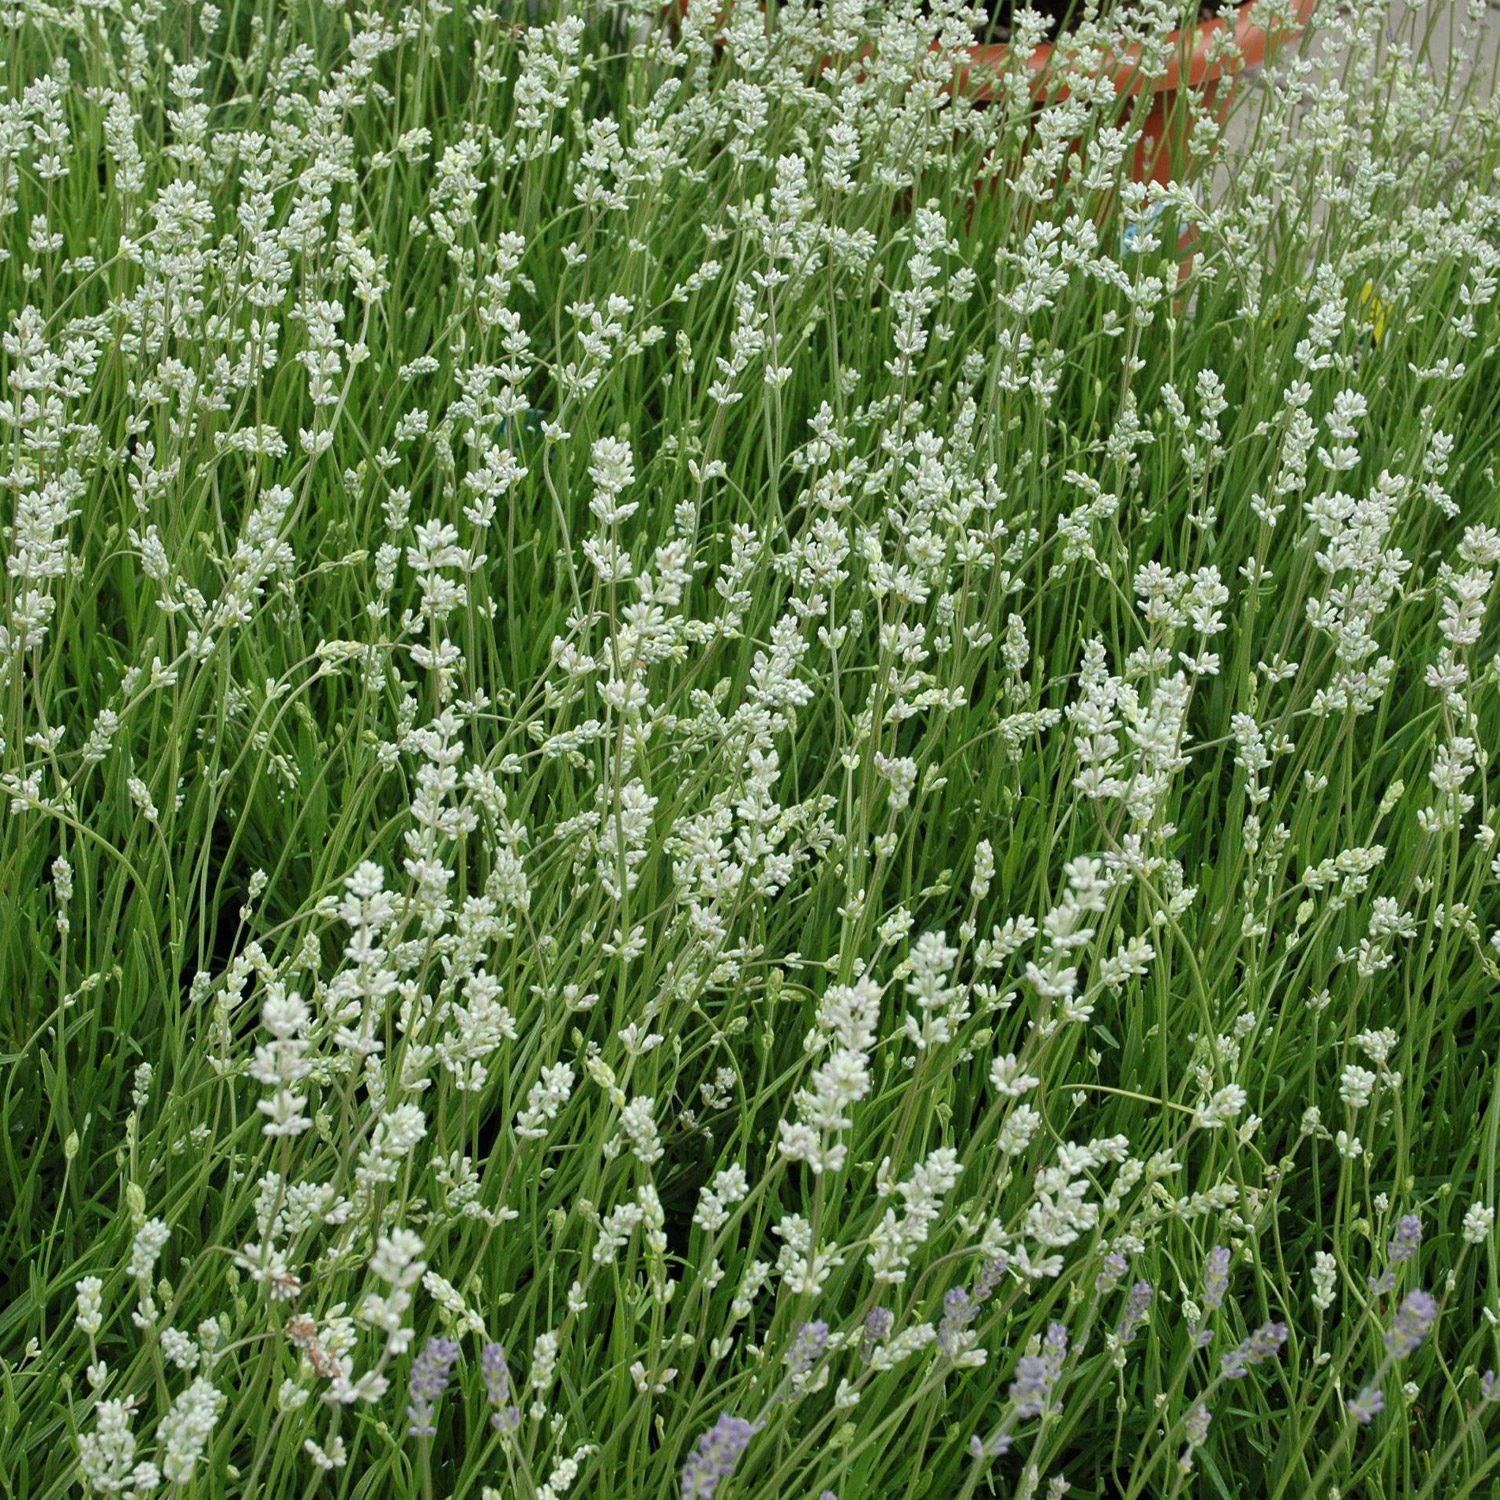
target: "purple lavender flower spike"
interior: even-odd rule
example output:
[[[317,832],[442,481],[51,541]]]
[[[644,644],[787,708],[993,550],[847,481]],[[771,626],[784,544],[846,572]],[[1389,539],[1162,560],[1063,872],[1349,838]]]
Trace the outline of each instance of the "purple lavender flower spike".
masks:
[[[1142,1279],[1133,1285],[1128,1296],[1123,1316],[1117,1327],[1117,1335],[1122,1345],[1128,1345],[1133,1339],[1138,1328],[1145,1323],[1154,1294],[1152,1286]]]
[[[826,1350],[830,1334],[829,1325],[821,1319],[802,1324],[799,1328],[791,1350],[787,1357],[791,1375],[796,1376],[804,1374],[813,1366]]]
[[[894,1314],[888,1309],[879,1306],[868,1314],[865,1321],[865,1335],[862,1347],[862,1357],[867,1363],[873,1354],[875,1346],[888,1336],[894,1324]]]
[[[1050,1393],[1046,1379],[1046,1366],[1044,1360],[1037,1356],[1024,1356],[1018,1361],[1015,1378],[1010,1388],[1010,1395],[1015,1405],[1018,1418],[1023,1420],[1040,1414],[1046,1406]]]
[[[1403,1217],[1399,1220],[1393,1237],[1388,1245],[1389,1259],[1394,1263],[1404,1262],[1413,1258],[1419,1248],[1422,1236],[1422,1229],[1420,1219],[1412,1213]]]
[[[1048,1413],[1053,1389],[1061,1374],[1068,1347],[1067,1331],[1061,1323],[1053,1322],[1049,1326],[1041,1355],[1023,1357],[1017,1362],[1016,1375],[1010,1388],[1010,1397],[1015,1404],[1017,1417],[1021,1420]]]
[[[1105,1258],[1104,1266],[1096,1278],[1096,1289],[1100,1295],[1105,1295],[1114,1290],[1124,1278],[1128,1268],[1128,1262],[1125,1256],[1116,1250]]]
[[[1067,1352],[1069,1342],[1066,1328],[1061,1322],[1053,1321],[1049,1325],[1044,1341],[1044,1356],[1048,1358],[1053,1368],[1053,1379],[1060,1375]]]
[[[1204,1276],[1204,1304],[1207,1309],[1217,1309],[1221,1307],[1227,1290],[1230,1253],[1224,1246],[1215,1246],[1208,1255]]]
[[[949,1290],[944,1297],[944,1316],[940,1323],[937,1342],[942,1353],[951,1358],[957,1351],[961,1335],[978,1314],[979,1304],[962,1288],[955,1287]]]
[[[409,1388],[410,1402],[406,1410],[411,1422],[408,1430],[411,1436],[432,1437],[437,1432],[432,1420],[437,1405],[448,1384],[452,1367],[459,1355],[459,1347],[456,1342],[433,1336],[428,1341],[413,1363]]]
[[[499,1432],[514,1432],[520,1425],[519,1407],[511,1403],[511,1380],[503,1346],[496,1342],[485,1345],[481,1358],[481,1369],[490,1403],[496,1409],[491,1419],[492,1424]]]
[[[1224,1354],[1221,1364],[1223,1375],[1229,1379],[1243,1378],[1251,1367],[1275,1358],[1288,1336],[1287,1324],[1268,1322],[1252,1333],[1234,1350]]]
[[[1392,1326],[1385,1335],[1385,1345],[1390,1354],[1397,1359],[1405,1358],[1415,1350],[1430,1330],[1437,1314],[1437,1302],[1428,1292],[1416,1290],[1406,1296],[1396,1314]]]
[[[1004,1278],[1008,1267],[1006,1261],[998,1257],[991,1257],[986,1259],[981,1268],[980,1274],[973,1293],[974,1301],[981,1302],[987,1300],[995,1288]]]
[[[1200,1402],[1192,1408],[1185,1420],[1184,1428],[1187,1442],[1194,1449],[1202,1447],[1206,1439],[1212,1416],[1204,1403]]]
[[[684,1465],[681,1477],[681,1500],[711,1500],[720,1482],[729,1476],[757,1430],[755,1424],[727,1413],[721,1415],[714,1427],[700,1437],[694,1450]]]
[[[1376,1387],[1366,1386],[1346,1404],[1349,1415],[1363,1425],[1367,1425],[1373,1421],[1374,1417],[1384,1410],[1385,1400],[1383,1392]]]
[[[1184,1420],[1185,1445],[1178,1459],[1178,1469],[1181,1474],[1186,1475],[1192,1471],[1197,1453],[1205,1443],[1211,1418],[1206,1405],[1200,1402],[1193,1407]]]
[[[990,1436],[988,1440],[981,1438],[977,1433],[971,1436],[969,1442],[969,1452],[976,1461],[980,1462],[1004,1456],[1011,1449],[1011,1437],[1004,1432]]]

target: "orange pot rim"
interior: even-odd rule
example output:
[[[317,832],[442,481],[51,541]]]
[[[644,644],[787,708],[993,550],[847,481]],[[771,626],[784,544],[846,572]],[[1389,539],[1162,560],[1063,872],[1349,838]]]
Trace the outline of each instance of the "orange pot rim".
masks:
[[[1246,0],[1234,8],[1234,39],[1240,56],[1210,60],[1209,53],[1219,33],[1230,25],[1224,15],[1172,33],[1168,38],[1172,51],[1165,74],[1147,81],[1139,73],[1141,47],[1133,45],[1118,62],[1106,61],[1105,68],[1112,68],[1117,95],[1142,92],[1171,93],[1184,85],[1183,63],[1186,59],[1186,85],[1192,89],[1222,79],[1228,65],[1240,70],[1261,64],[1270,53],[1301,36],[1318,0],[1293,0],[1294,24],[1271,29],[1255,24],[1250,14],[1263,0]],[[976,45],[969,49],[971,64],[958,70],[957,87],[980,101],[991,99],[1011,50],[1006,44]],[[1065,86],[1052,92],[1041,81],[1053,61],[1054,45],[1043,42],[1026,64],[1033,77],[1032,91],[1038,98],[1050,97],[1059,103],[1069,96]],[[971,72],[975,67],[996,75],[994,83],[985,80],[970,91]],[[689,0],[668,0],[667,13],[682,17],[688,9]],[[760,0],[760,9],[765,10],[765,0]]]
[[[1169,93],[1185,85],[1194,89],[1222,78],[1228,68],[1243,69],[1259,65],[1271,53],[1301,36],[1318,0],[1293,0],[1294,25],[1269,28],[1259,25],[1250,16],[1265,0],[1247,0],[1233,9],[1233,33],[1239,56],[1209,58],[1218,35],[1229,28],[1229,19],[1223,15],[1171,34],[1167,40],[1173,52],[1164,75],[1144,80],[1139,73],[1141,46],[1133,46],[1117,61],[1107,60],[1100,72],[1112,71],[1117,95],[1147,91]],[[969,90],[971,66],[1000,74],[1004,70],[1010,50],[1007,44],[976,45],[970,49],[971,65],[959,70],[957,87],[974,98],[989,99],[995,85],[985,82]],[[1066,86],[1053,92],[1038,86],[1053,62],[1054,44],[1042,43],[1026,65],[1033,75],[1033,91],[1060,102],[1068,97]]]

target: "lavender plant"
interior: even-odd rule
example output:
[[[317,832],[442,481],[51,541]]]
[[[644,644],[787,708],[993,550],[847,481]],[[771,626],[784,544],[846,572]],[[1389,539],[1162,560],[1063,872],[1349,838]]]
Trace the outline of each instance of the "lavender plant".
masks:
[[[0,1491],[31,1496],[745,1497],[1486,1495],[1494,1488],[1500,823],[1487,798],[1498,694],[1500,135],[1492,78],[1462,61],[1494,31],[1483,5],[1326,4],[1268,74],[1230,157],[1208,101],[1186,92],[1200,191],[1128,180],[1151,101],[1096,76],[1128,44],[1157,78],[1183,5],[1085,13],[1045,109],[1028,91],[1041,18],[1016,11],[1007,75],[980,107],[958,73],[981,12],[951,0],[592,6],[11,0],[0,46],[0,1053]]]

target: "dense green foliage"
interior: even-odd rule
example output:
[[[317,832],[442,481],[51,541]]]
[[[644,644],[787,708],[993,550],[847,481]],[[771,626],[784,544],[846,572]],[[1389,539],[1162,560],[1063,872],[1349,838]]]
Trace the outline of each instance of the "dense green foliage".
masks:
[[[1261,112],[1227,167],[1205,118],[1178,164],[1205,192],[1128,181],[1150,98],[1090,86],[1109,38],[1080,30],[1067,99],[1035,112],[1021,80],[1031,21],[988,108],[948,87],[973,14],[936,5],[792,4],[665,24],[653,4],[527,14],[497,7],[17,0],[0,20],[0,789],[0,1494],[38,1500],[74,1493],[895,1500],[987,1494],[1413,1497],[1494,1493],[1497,1185],[1500,875],[1488,766],[1498,732],[1500,120],[1434,38],[1483,16],[1330,7],[1237,107]],[[1169,3],[1113,17],[1146,30],[1148,72],[1179,16]]]

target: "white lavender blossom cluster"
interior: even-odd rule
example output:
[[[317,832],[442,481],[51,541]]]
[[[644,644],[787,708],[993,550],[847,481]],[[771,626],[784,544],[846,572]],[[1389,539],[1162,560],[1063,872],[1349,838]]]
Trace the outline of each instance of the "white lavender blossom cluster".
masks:
[[[1495,31],[1483,5],[1256,0],[1204,41],[1228,80],[1273,37],[1259,93],[1171,89],[1184,4],[1090,6],[1038,85],[1045,20],[1029,8],[902,0],[223,6],[200,0],[10,0],[0,35],[0,948],[5,1086],[0,1091],[0,1493],[124,1496],[652,1497],[1159,1496],[1483,1493],[1496,1431],[1500,816],[1488,769],[1500,739],[1499,118],[1462,54]],[[1221,112],[1233,96],[1259,118],[1226,164]],[[1002,16],[1009,48],[970,68],[974,30]]]

